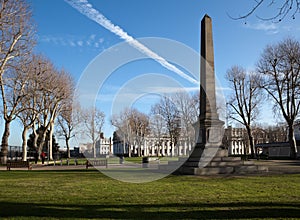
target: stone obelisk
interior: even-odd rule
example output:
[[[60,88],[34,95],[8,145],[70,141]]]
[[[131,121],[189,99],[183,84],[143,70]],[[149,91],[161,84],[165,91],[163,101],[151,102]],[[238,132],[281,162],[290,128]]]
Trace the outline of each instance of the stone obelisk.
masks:
[[[225,122],[220,121],[217,113],[216,102],[215,80],[214,63],[214,49],[213,44],[212,23],[212,19],[207,15],[205,15],[201,22],[201,58],[200,62],[201,66],[200,73],[200,109],[199,126],[200,128],[199,133],[199,137],[197,143],[203,145],[207,144],[211,142],[221,144],[219,139],[222,134],[221,130]]]
[[[216,105],[215,76],[214,69],[214,50],[213,46],[212,23],[212,19],[206,14],[201,21],[201,55],[200,66],[201,64],[200,73],[200,114],[199,119],[196,124],[195,122],[196,144],[193,151],[188,159],[178,171],[184,174],[196,174],[198,169],[203,169],[218,153],[218,156],[227,156],[226,150],[219,149],[222,143],[224,121],[219,120]]]

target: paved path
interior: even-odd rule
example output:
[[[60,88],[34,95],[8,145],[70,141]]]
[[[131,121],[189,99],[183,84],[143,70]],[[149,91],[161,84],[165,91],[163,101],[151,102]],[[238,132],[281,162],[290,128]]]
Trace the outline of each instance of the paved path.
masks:
[[[265,174],[296,174],[294,173],[300,174],[300,160],[259,160],[254,162],[258,165],[268,166],[269,172]],[[70,166],[65,165],[61,166],[60,164],[55,166],[52,165],[50,166],[38,164],[33,164],[32,166],[32,170],[81,170],[85,170],[87,166],[83,165],[68,165]],[[141,168],[141,164],[133,164],[129,165],[125,164],[122,165],[118,164],[109,164],[109,168],[107,169],[119,169],[126,168],[124,169],[133,168]],[[14,168],[11,170],[27,170],[27,168]],[[0,166],[0,170],[6,170],[6,166]],[[105,169],[105,167],[102,168]]]
[[[38,171],[45,170],[68,170],[86,170],[86,165],[60,165],[60,163],[58,163],[54,166],[52,162],[52,164],[48,166],[46,162],[44,165],[40,164],[32,164],[32,170],[40,170]],[[126,164],[110,164],[107,166],[111,169],[131,169],[133,168],[137,169],[142,168],[142,164],[130,163]],[[11,168],[11,170],[27,170],[27,168]],[[6,166],[0,166],[0,170],[6,170]],[[106,169],[106,167],[105,166],[101,166],[96,168],[102,169]],[[93,169],[93,167],[89,167],[88,169]]]
[[[255,162],[257,163],[255,164],[266,166],[268,167],[270,175],[271,174],[286,174],[299,173],[300,175],[300,160],[260,160]]]

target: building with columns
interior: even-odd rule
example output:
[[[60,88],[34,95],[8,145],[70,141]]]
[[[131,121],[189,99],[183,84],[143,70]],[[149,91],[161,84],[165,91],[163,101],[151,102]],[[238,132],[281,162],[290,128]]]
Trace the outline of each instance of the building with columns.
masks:
[[[228,150],[228,154],[232,156],[237,155],[251,154],[251,151],[249,142],[246,130],[245,128],[233,128],[232,126],[228,126],[225,130],[225,132],[223,140],[223,146],[224,146],[229,149]],[[258,145],[272,143],[279,143],[286,142],[287,140],[287,135],[286,131],[283,125],[283,127],[270,128],[266,129],[259,128],[257,127],[252,130],[252,134],[254,139],[254,146]],[[296,128],[295,130],[295,137],[296,135]]]
[[[150,137],[144,137],[142,143],[143,144],[131,143],[131,144],[125,141],[118,137],[115,132],[113,139],[113,149],[114,155],[119,156],[127,156],[125,157],[132,156],[166,156],[170,157],[175,156],[188,156],[192,149],[194,143],[188,139],[180,138],[175,145],[169,138],[165,137],[160,138]]]

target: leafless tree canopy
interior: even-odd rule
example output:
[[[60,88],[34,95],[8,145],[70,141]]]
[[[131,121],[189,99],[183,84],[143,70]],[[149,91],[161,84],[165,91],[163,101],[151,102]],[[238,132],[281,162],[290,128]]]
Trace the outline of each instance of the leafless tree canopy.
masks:
[[[181,123],[181,119],[179,110],[171,98],[166,95],[165,94],[162,98],[161,96],[160,102],[156,104],[152,107],[152,114],[156,115],[160,115],[163,119],[166,125],[167,131],[172,142],[176,144],[180,135]]]
[[[117,133],[118,137],[123,138],[121,139],[130,145],[137,146],[137,151],[139,156],[141,156],[141,146],[144,142],[144,138],[149,134],[150,126],[150,121],[148,116],[134,108],[128,108],[123,111],[122,111],[118,114],[113,116],[111,120],[112,125],[116,127],[117,129]],[[130,156],[130,151],[129,154]]]
[[[34,45],[34,26],[32,25],[31,14],[29,7],[25,0],[1,0],[0,3],[0,76],[4,73],[5,69],[9,67],[17,58],[25,55],[30,53],[32,48]]]
[[[73,103],[76,102],[73,98],[73,93],[70,93],[70,95],[68,98],[64,99],[62,105],[61,109],[57,118],[57,125],[56,131],[59,136],[64,138],[67,149],[67,155],[69,159],[70,157],[70,146],[69,142],[71,138],[75,136],[76,131],[76,127],[77,128],[81,122],[80,116],[81,112],[81,111],[79,103]],[[74,90],[74,83],[70,78],[70,91],[68,92],[73,92]]]
[[[103,127],[105,119],[105,114],[101,110],[96,108],[97,107],[90,107],[92,108],[88,108],[82,109],[82,118],[83,124],[85,128],[85,134],[89,139],[92,143],[93,147],[93,156],[96,157],[96,149],[95,144],[96,146],[96,141],[100,139],[100,135],[102,132]]]
[[[259,75],[252,73],[247,73],[246,70],[238,66],[234,66],[227,71],[226,77],[232,90],[232,94],[228,101],[228,109],[229,117],[245,126],[248,136],[251,149],[252,156],[254,157],[254,145],[252,131],[252,124],[258,116],[262,99],[262,94],[259,87],[258,83],[260,79]]]
[[[24,88],[24,82],[21,86],[17,78],[13,79],[9,79],[14,75],[19,74],[22,63],[27,62],[27,57],[30,53],[34,44],[34,27],[31,20],[31,14],[28,6],[25,0],[1,0],[0,3],[0,82],[2,101],[3,113],[5,122],[5,126],[1,144],[2,145],[1,152],[1,157],[2,163],[6,164],[8,149],[8,138],[10,134],[10,122],[16,117],[18,104],[23,95],[16,96],[16,91],[21,92]]]
[[[294,39],[288,38],[276,44],[267,46],[264,51],[257,65],[257,71],[264,76],[264,80],[261,81],[261,86],[267,93],[274,102],[274,109],[279,109],[282,115],[289,127],[289,140],[293,154],[297,152],[294,134],[294,123],[299,114],[300,104],[300,43]]]
[[[280,22],[288,16],[289,16],[293,19],[295,19],[298,13],[300,13],[300,1],[298,0],[281,0],[277,1],[273,0],[254,0],[253,3],[253,7],[247,12],[246,13],[236,17],[229,16],[232,18],[236,20],[242,19],[246,19],[251,16],[255,14],[262,8],[269,8],[274,11],[274,14],[273,14],[269,16],[261,15],[258,14],[255,16],[262,20],[278,22]]]

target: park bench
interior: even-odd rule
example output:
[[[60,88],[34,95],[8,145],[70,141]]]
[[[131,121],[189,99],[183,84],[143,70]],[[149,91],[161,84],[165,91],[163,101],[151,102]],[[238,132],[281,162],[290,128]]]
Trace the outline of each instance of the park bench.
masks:
[[[160,161],[159,157],[143,157],[142,160],[142,167],[145,168],[149,168],[149,163],[157,162],[160,163]]]
[[[86,163],[86,169],[88,169],[88,167],[105,166],[107,169],[108,165],[107,159],[104,160],[87,160]]]
[[[149,157],[149,162],[159,162],[160,161],[159,157]]]
[[[11,170],[11,168],[28,168],[29,171],[30,169],[31,171],[32,167],[29,161],[7,161],[7,170]]]
[[[159,157],[143,157],[142,159],[142,163],[156,162],[160,162],[160,161]]]

